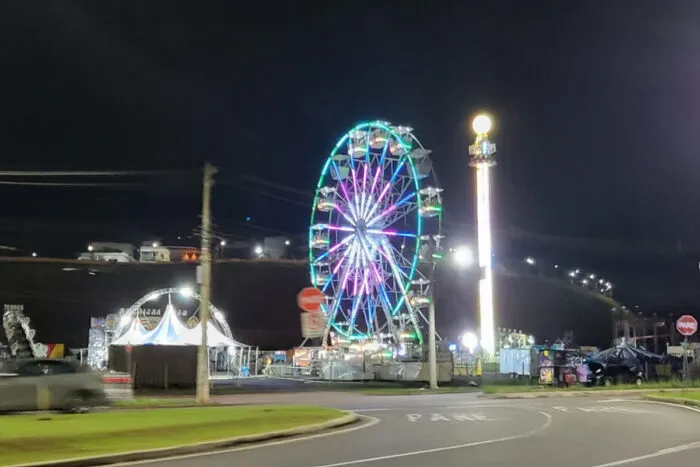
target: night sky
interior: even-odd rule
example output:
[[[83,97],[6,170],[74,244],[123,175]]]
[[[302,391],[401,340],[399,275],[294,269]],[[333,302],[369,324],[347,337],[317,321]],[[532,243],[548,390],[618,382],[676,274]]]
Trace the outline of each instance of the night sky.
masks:
[[[458,1],[349,1],[208,2],[150,1],[89,2],[17,0],[0,5],[0,167],[5,170],[173,170],[181,172],[137,179],[138,186],[113,188],[45,187],[0,185],[0,244],[70,256],[95,239],[139,241],[189,233],[198,222],[201,165],[208,159],[221,168],[213,197],[218,230],[234,237],[303,233],[308,224],[310,198],[323,161],[339,137],[357,122],[375,117],[413,126],[424,145],[433,149],[435,168],[445,190],[445,232],[454,243],[471,238],[475,211],[473,172],[467,167],[468,121],[477,111],[488,110],[494,117],[498,162],[493,181],[497,255],[542,257],[611,274],[625,300],[650,305],[700,306],[697,284],[700,225],[700,184],[696,183],[700,142],[700,4],[692,1]],[[2,176],[3,181],[31,181]]]

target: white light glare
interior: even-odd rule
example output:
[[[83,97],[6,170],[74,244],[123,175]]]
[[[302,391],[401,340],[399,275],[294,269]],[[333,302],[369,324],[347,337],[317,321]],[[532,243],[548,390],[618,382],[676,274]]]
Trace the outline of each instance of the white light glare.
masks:
[[[184,297],[191,297],[193,294],[193,290],[191,287],[185,286],[187,287],[182,287],[179,289],[179,293]]]
[[[36,252],[34,252],[31,254],[33,255],[31,256],[36,258],[38,255]]]
[[[472,123],[472,127],[474,131],[477,135],[481,135],[486,134],[490,131],[492,124],[491,119],[486,115],[479,115],[473,119]]]
[[[468,331],[463,334],[461,339],[462,345],[468,349],[470,353],[474,352],[478,345],[478,337],[474,332]]]
[[[226,242],[225,240],[221,240],[220,242],[220,246],[226,246]]]
[[[155,248],[159,247],[159,243],[157,242],[153,242],[152,245],[153,248]]]
[[[534,265],[536,264],[536,260],[532,257],[527,257],[526,259],[525,257],[525,262],[530,265]]]
[[[254,249],[254,253],[257,255],[262,255],[264,250],[263,251],[263,247],[260,245],[256,245]]]
[[[284,246],[288,246],[291,245],[291,241],[289,240],[285,240],[284,244],[286,245]]]
[[[125,326],[130,322],[131,318],[129,314],[123,314],[120,320],[120,327],[124,327]]]
[[[218,311],[214,311],[213,315],[217,320],[222,321],[224,320],[224,316],[223,313],[217,310]]]
[[[474,261],[474,256],[473,252],[471,248],[467,246],[459,246],[454,249],[454,259],[455,263],[461,267],[467,267],[472,265]]]
[[[88,245],[87,249],[88,249],[89,252],[93,252],[94,250],[94,246],[92,245]]]

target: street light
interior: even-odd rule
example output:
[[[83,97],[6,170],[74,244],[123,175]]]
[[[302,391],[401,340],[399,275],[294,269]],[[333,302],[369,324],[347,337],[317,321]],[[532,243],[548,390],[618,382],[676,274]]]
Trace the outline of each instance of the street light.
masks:
[[[525,262],[529,265],[534,265],[536,264],[536,260],[532,257],[527,257],[526,259],[525,257]]]
[[[493,303],[492,250],[490,210],[490,169],[496,165],[496,160],[492,157],[496,150],[496,146],[488,139],[488,133],[491,129],[492,123],[491,118],[484,114],[476,116],[472,122],[472,128],[476,134],[475,143],[469,147],[470,160],[469,164],[476,169],[478,244],[478,262],[481,271],[479,285],[479,304],[482,346],[485,352],[490,356],[495,356],[494,308]]]
[[[88,244],[87,250],[88,248],[88,252],[92,252],[94,251],[94,247],[91,243],[89,246]]]
[[[477,335],[473,332],[468,331],[463,334],[461,339],[462,345],[468,349],[470,353],[474,353],[474,351],[478,345],[478,339]]]
[[[221,240],[220,242],[220,246],[224,247],[227,244],[225,240]]]
[[[474,257],[472,249],[470,247],[462,245],[455,248],[453,254],[454,262],[460,267],[468,267],[472,265],[474,261]]]
[[[259,257],[262,257],[264,252],[264,250],[262,246],[260,245],[256,245],[254,248],[254,254]]]
[[[36,252],[32,252],[32,257],[36,258],[38,255]]]

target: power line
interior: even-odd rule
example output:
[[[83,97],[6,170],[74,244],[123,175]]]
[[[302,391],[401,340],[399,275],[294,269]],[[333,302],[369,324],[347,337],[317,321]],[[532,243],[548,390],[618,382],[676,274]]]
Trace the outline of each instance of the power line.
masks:
[[[21,186],[32,186],[55,187],[109,187],[113,188],[142,187],[147,187],[149,186],[141,183],[112,183],[108,182],[104,183],[74,182],[24,182],[4,181],[0,181],[0,185]]]
[[[60,177],[81,176],[143,176],[154,175],[179,174],[190,173],[185,171],[173,171],[158,170],[154,171],[0,171],[0,176],[15,177],[52,177],[56,176]]]

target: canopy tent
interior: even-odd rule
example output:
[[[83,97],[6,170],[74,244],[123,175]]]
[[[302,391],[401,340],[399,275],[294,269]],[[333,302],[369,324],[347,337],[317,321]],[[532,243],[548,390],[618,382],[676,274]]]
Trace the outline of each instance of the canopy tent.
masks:
[[[112,345],[142,345],[144,339],[148,332],[143,326],[138,318],[134,318],[126,332],[123,335],[111,342]]]
[[[176,346],[200,345],[202,338],[202,327],[201,322],[191,329],[187,328],[178,318],[172,305],[168,305],[162,318],[158,325],[150,332],[146,331],[136,318],[125,334],[110,343],[113,345],[153,345]],[[228,338],[210,322],[207,322],[207,341],[209,347],[214,347],[236,345],[237,343]]]

